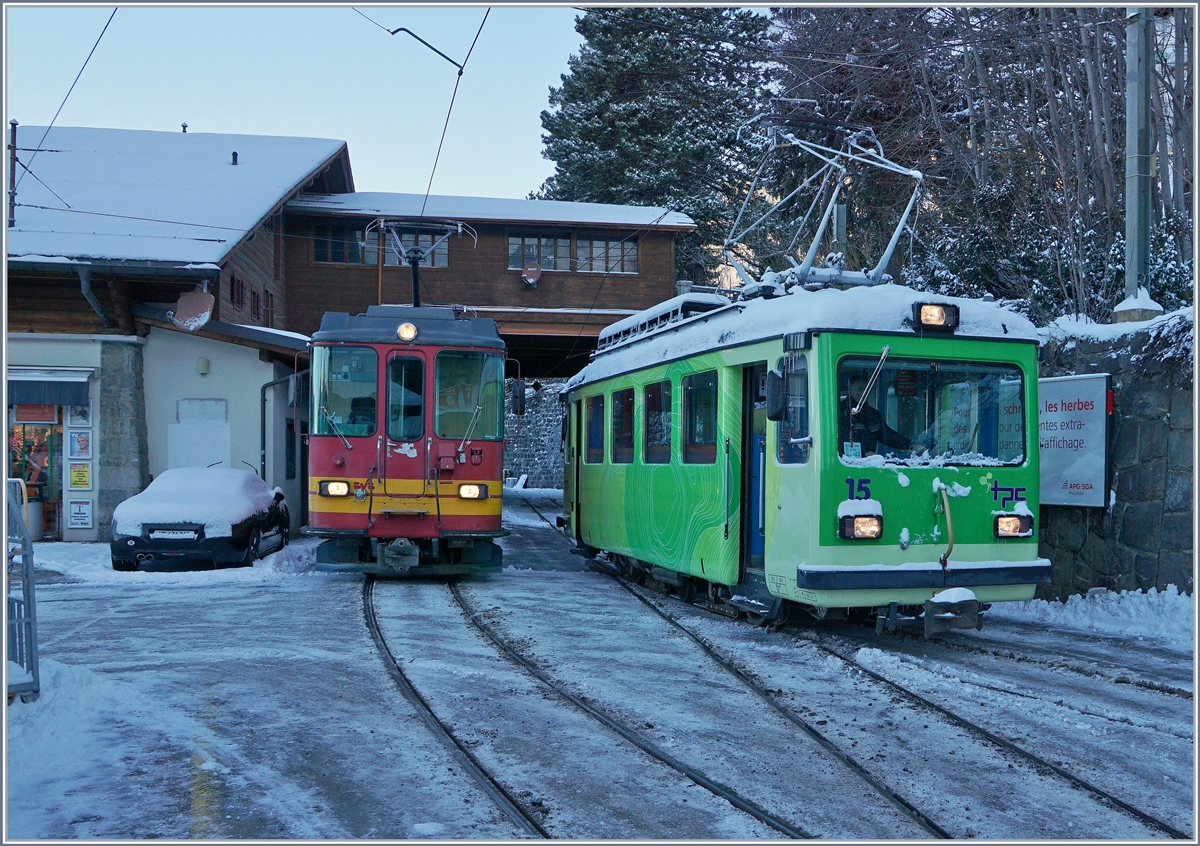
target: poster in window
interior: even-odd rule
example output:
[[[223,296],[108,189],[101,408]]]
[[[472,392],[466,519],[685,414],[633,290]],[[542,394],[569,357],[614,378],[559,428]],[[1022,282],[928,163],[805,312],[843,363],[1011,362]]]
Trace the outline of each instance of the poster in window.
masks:
[[[67,425],[70,427],[91,427],[90,405],[74,405],[68,407],[68,414]]]
[[[91,499],[84,499],[80,500],[67,500],[68,518],[67,528],[74,529],[93,529],[93,504]]]
[[[68,458],[73,460],[78,459],[92,459],[92,437],[91,430],[71,430],[68,434]]]
[[[68,489],[74,491],[89,491],[92,489],[91,462],[68,462]]]

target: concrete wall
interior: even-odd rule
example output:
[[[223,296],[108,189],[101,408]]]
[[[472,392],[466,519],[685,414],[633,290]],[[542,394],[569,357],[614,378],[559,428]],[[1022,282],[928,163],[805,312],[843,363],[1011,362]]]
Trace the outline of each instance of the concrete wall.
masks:
[[[561,444],[562,409],[558,393],[568,380],[560,379],[526,380],[526,413],[519,419],[512,411],[512,379],[506,380],[505,429],[506,436],[505,469],[509,476],[517,477],[527,473],[526,488],[563,488],[563,472]],[[533,389],[536,383],[540,389]]]
[[[178,400],[183,399],[224,399],[226,403],[229,438],[228,462],[221,465],[258,473],[260,469],[261,415],[260,390],[267,382],[289,375],[290,368],[263,361],[256,349],[158,328],[150,331],[145,351],[145,398],[149,470],[154,476],[168,469],[168,447],[169,427],[178,423]],[[299,528],[301,486],[305,470],[297,462],[296,479],[285,479],[285,424],[290,412],[286,404],[287,388],[285,384],[268,390],[266,455],[267,463],[265,480],[269,486],[283,488],[293,519],[293,531]],[[203,376],[198,372],[197,359],[208,361],[208,374]]]
[[[1187,593],[1193,590],[1194,523],[1193,500],[1193,400],[1192,319],[1175,318],[1177,325],[1164,332],[1140,331],[1111,342],[1076,339],[1050,340],[1041,350],[1041,376],[1099,373],[1112,373],[1114,404],[1110,444],[1115,504],[1108,509],[1043,506],[1041,510],[1040,554],[1053,562],[1054,584],[1039,588],[1039,596],[1058,599],[1096,587],[1123,590],[1159,588],[1174,584]]]
[[[143,376],[144,346],[140,343],[103,343],[99,398],[99,412],[95,430],[98,449],[98,499],[95,513],[98,531],[97,540],[110,541],[112,512],[120,503],[144,489],[149,480],[145,400]],[[71,540],[70,536],[64,534],[64,539]]]

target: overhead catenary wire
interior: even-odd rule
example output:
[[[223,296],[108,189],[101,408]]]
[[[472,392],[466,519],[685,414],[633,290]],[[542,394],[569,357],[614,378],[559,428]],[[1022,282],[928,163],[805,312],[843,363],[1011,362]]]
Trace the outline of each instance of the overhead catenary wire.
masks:
[[[114,7],[113,11],[80,69],[76,77],[50,123],[47,127],[40,141],[35,147],[40,148],[42,144],[53,126],[91,59],[100,42],[116,14],[118,8]],[[38,150],[35,148],[33,155],[30,159],[30,165],[36,157]],[[17,179],[15,187],[19,187],[24,175]]]

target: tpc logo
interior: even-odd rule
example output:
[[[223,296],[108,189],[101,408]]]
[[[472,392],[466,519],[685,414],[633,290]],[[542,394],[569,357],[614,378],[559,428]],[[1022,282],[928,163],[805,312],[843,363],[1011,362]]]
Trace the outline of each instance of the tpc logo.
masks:
[[[1021,502],[1027,500],[1023,494],[1028,489],[1024,487],[1000,487],[995,479],[991,488],[994,501],[1000,500],[1000,507],[1004,508],[1011,502]]]

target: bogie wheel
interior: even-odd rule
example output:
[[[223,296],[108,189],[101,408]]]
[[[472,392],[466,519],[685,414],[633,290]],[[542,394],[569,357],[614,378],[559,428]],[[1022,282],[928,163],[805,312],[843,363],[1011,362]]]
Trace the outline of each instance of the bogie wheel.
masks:
[[[112,569],[116,571],[129,572],[136,571],[137,567],[136,562],[117,559],[112,559]]]
[[[681,581],[677,588],[677,594],[679,599],[687,604],[691,604],[695,602],[697,595],[696,583],[693,579],[684,577]]]
[[[766,615],[748,611],[745,612],[747,621],[753,625],[762,628],[766,628],[772,625],[774,621]]]

